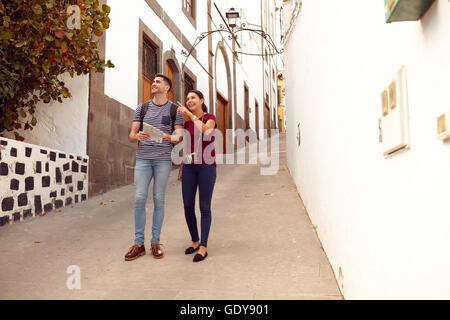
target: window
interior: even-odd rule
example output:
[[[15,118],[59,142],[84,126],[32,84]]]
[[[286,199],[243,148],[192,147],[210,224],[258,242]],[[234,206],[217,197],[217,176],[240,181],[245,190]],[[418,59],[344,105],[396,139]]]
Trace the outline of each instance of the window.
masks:
[[[147,101],[153,98],[151,90],[151,86],[154,76],[154,75],[158,73],[158,47],[154,43],[144,36],[143,40],[142,53],[142,87],[143,91],[142,101]]]
[[[182,10],[187,17],[195,28],[196,28],[196,1],[194,0],[182,0]]]
[[[156,74],[158,69],[157,60],[157,47],[151,43],[148,39],[144,38],[143,51],[143,75],[146,76],[149,80],[153,80],[154,75]]]
[[[183,7],[193,18],[195,17],[194,12],[194,6],[195,0],[183,0]]]
[[[187,95],[190,90],[194,90],[195,88],[195,82],[189,75],[185,73],[184,76],[184,98],[186,102],[186,99]]]

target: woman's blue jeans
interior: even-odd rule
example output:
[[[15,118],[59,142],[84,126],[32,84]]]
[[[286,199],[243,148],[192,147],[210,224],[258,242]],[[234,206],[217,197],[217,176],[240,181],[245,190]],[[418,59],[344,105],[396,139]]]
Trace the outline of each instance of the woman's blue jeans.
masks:
[[[197,189],[199,189],[199,197],[201,217],[201,246],[207,247],[208,238],[211,224],[211,202],[216,176],[216,168],[214,165],[200,164],[184,164],[182,174],[182,191],[184,206],[186,220],[191,237],[192,242],[196,242],[199,241],[199,237],[195,212],[195,200]]]
[[[135,223],[135,244],[144,245],[144,240],[146,220],[146,203],[148,195],[149,186],[153,177],[154,180],[153,189],[153,197],[154,209],[153,214],[152,237],[151,243],[159,243],[161,230],[164,217],[165,195],[168,180],[172,167],[172,160],[152,160],[136,159],[136,163],[134,175],[135,191],[135,205],[134,209]]]

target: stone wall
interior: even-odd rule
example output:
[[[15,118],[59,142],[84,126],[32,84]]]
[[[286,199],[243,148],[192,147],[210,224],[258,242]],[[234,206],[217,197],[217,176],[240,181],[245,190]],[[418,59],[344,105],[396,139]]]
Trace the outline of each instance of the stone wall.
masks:
[[[87,157],[82,157],[56,150],[0,137],[0,226],[17,221],[21,221],[25,218],[40,215],[44,215],[48,212],[86,200],[88,196],[88,173],[89,161]]]
[[[128,139],[134,114],[133,110],[106,96],[100,91],[95,89],[97,85],[91,82],[91,99],[88,123],[88,137],[87,152],[89,156],[91,168],[91,173],[89,176],[89,195],[96,195],[101,194],[113,189],[133,183],[134,179],[135,156],[137,147],[137,143],[131,143]]]
[[[131,143],[128,139],[135,111],[127,106],[110,97],[105,94],[105,73],[98,73],[92,72],[90,75],[89,98],[89,105],[87,139],[87,153],[89,157],[91,168],[91,173],[89,176],[89,194],[93,196],[104,193],[110,190],[134,183],[134,174],[135,158],[137,147],[137,143]],[[105,59],[105,38],[106,32],[98,39],[99,47],[98,45],[100,57]],[[102,0],[99,5],[107,2]]]

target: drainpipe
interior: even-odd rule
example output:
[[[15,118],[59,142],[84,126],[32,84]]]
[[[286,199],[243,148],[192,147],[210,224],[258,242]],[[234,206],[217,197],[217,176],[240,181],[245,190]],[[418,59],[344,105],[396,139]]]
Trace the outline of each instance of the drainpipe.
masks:
[[[210,112],[216,115],[217,115],[216,106],[214,99],[215,93],[213,83],[213,78],[210,76],[209,79],[209,102],[210,100],[209,108]],[[209,74],[212,75],[213,73],[213,64],[212,43],[212,35],[211,32],[208,36],[208,68]],[[207,6],[208,24],[207,22],[208,31],[209,33],[212,29],[211,20],[212,19],[211,14],[211,0],[207,0]]]
[[[232,37],[232,43],[233,63],[233,102],[234,108],[233,108],[234,128],[232,129],[236,130],[237,128],[237,90],[236,69],[236,55],[235,51],[236,41],[234,34]],[[234,140],[233,138],[234,144],[234,148],[235,152],[237,150],[236,135],[234,135],[235,130],[234,132],[233,130]]]

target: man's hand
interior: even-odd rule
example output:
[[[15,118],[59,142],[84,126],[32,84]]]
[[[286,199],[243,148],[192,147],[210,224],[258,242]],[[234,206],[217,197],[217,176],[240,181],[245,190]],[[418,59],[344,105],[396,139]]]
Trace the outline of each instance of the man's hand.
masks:
[[[165,133],[163,133],[162,136],[162,138],[172,143],[172,135]]]
[[[141,141],[149,138],[150,136],[149,134],[142,131],[140,131],[136,134],[136,139],[137,137],[138,141]]]

